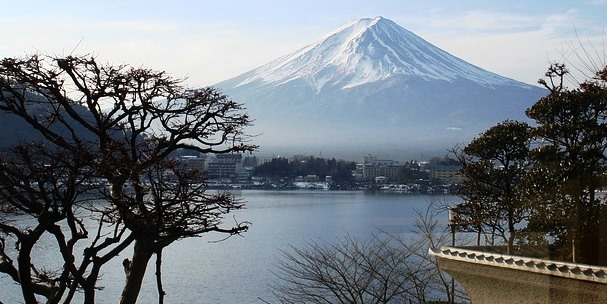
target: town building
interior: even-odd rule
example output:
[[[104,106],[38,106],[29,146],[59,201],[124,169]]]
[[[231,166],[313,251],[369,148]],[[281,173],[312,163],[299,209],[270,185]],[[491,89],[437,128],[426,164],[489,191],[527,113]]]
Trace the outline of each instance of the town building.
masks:
[[[381,160],[374,156],[370,154],[363,158],[363,164],[357,164],[357,169],[354,175],[357,179],[360,179],[368,181],[376,181],[379,176],[381,181],[392,181],[397,179],[402,166],[398,161],[390,160]]]
[[[180,156],[179,161],[183,169],[187,171],[196,171],[202,173],[207,171],[208,170],[207,165],[207,158],[203,156],[202,157],[194,156]]]
[[[208,162],[207,177],[211,179],[232,179],[236,178],[238,173],[242,170],[242,154],[233,153],[235,154],[219,154],[215,155],[215,160]]]

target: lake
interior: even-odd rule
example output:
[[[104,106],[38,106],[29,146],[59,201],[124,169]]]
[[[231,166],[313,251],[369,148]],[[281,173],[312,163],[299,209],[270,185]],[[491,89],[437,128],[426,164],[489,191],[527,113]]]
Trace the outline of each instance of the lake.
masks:
[[[454,203],[461,199],[453,196],[380,193],[357,191],[333,191],[311,190],[271,191],[243,190],[234,193],[248,202],[245,209],[234,213],[236,220],[252,222],[251,228],[241,236],[234,236],[222,242],[214,242],[224,237],[217,234],[207,235],[203,237],[178,241],[163,251],[164,288],[167,293],[164,303],[263,303],[262,299],[272,301],[268,286],[274,279],[272,271],[281,255],[280,250],[289,250],[290,246],[303,246],[309,242],[333,242],[347,234],[363,237],[379,230],[408,235],[413,229],[412,224],[416,218],[415,210],[424,210],[432,200],[445,200]],[[98,292],[98,303],[116,303],[120,294],[124,276],[121,263],[123,259],[129,256],[125,253],[113,261],[103,276],[100,285],[105,288]],[[150,264],[138,303],[154,303],[158,301],[153,268],[155,262],[154,257]],[[0,275],[0,301],[7,303],[19,303],[17,286],[8,282],[6,276]],[[224,220],[228,224],[235,219],[228,217]]]

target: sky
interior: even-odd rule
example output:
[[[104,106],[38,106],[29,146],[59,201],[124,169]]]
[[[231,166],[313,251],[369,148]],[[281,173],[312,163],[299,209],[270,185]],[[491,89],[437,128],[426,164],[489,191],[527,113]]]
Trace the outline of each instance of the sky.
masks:
[[[21,57],[37,53],[53,56],[92,55],[102,62],[164,70],[176,77],[186,77],[188,86],[209,86],[241,74],[312,43],[338,27],[354,19],[382,16],[391,20],[451,54],[497,74],[532,84],[542,77],[550,62],[566,62],[575,69],[584,70],[585,64],[606,65],[607,0],[543,1],[428,0],[424,1],[396,0],[332,0],[282,1],[278,0],[166,1],[147,0],[27,1],[0,1],[2,7],[0,57]]]

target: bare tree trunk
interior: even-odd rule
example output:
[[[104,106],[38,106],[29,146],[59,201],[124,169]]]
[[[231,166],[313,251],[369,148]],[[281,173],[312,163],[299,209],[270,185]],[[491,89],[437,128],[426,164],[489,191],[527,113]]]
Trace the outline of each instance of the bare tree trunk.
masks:
[[[167,293],[163,290],[162,277],[162,249],[159,249],[156,254],[156,274],[157,288],[159,296],[159,300],[158,302],[159,304],[163,304],[164,302],[164,297]]]
[[[20,239],[21,243],[20,246],[21,246],[18,257],[19,273],[19,277],[23,298],[26,301],[24,302],[29,304],[34,303],[38,303],[35,297],[34,291],[31,283],[32,279],[30,271],[31,267],[31,257],[30,255],[34,244],[37,237],[32,240],[26,239]]]
[[[507,242],[507,254],[510,255],[513,253],[514,242],[516,235],[516,231],[514,227],[514,225],[511,220],[509,224],[509,234]]]
[[[578,255],[577,251],[579,247],[577,246],[576,245],[577,241],[577,237],[574,232],[574,235],[572,239],[571,246],[572,244],[572,261],[573,263],[577,263],[578,261]]]
[[[584,203],[581,199],[582,191],[578,189],[577,193],[575,194],[574,201],[575,206],[574,209],[574,220],[571,246],[572,263],[580,263],[580,252],[581,248],[580,243],[583,229],[582,231],[583,221],[584,221],[583,216],[582,207]]]
[[[481,240],[482,231],[482,227],[483,226],[479,225],[477,227],[477,235],[476,246],[480,246]]]
[[[125,268],[126,276],[126,282],[119,303],[122,304],[135,304],[140,291],[147,266],[150,259],[153,254],[152,241],[145,238],[142,238],[135,241],[134,250],[132,258],[132,261],[125,260],[123,264]]]

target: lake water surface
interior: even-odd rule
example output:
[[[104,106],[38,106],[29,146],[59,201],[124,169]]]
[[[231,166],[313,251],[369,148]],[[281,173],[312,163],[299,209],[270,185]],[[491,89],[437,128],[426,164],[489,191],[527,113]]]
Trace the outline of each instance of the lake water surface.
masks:
[[[320,190],[270,191],[245,190],[234,193],[248,202],[246,209],[233,213],[237,221],[249,221],[253,224],[243,236],[235,236],[218,243],[212,242],[222,239],[222,235],[209,235],[199,238],[182,240],[170,245],[163,253],[164,288],[166,292],[165,303],[263,303],[262,299],[272,302],[272,298],[267,286],[274,280],[272,271],[281,255],[280,250],[289,250],[290,246],[303,246],[309,242],[333,242],[347,234],[363,237],[380,229],[387,232],[406,234],[413,230],[412,224],[416,218],[415,210],[424,210],[432,200],[446,200],[453,203],[459,201],[458,197],[451,196],[375,193],[356,191],[324,191]],[[117,303],[124,277],[121,261],[129,255],[123,254],[109,265],[101,281],[104,290],[99,291],[99,303]],[[158,303],[153,267],[155,262],[152,258],[138,303]],[[0,301],[7,303],[19,303],[18,289],[4,277],[0,276]],[[229,224],[235,219],[230,217],[224,220]]]

